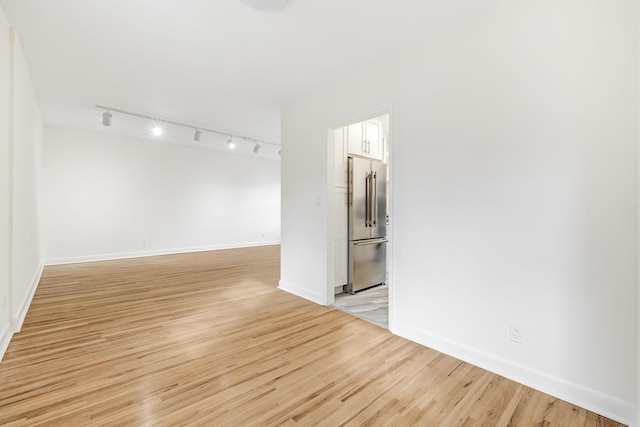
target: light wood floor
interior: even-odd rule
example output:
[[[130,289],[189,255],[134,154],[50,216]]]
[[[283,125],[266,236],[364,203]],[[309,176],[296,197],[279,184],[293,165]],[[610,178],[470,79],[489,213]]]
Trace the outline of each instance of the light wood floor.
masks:
[[[50,267],[46,268],[21,333],[15,336],[0,367],[0,425],[130,426],[177,425],[230,426],[355,426],[364,425],[429,426],[617,426],[621,425],[473,366],[401,338],[380,327],[330,307],[322,307],[276,289],[279,277],[279,246],[275,246]]]

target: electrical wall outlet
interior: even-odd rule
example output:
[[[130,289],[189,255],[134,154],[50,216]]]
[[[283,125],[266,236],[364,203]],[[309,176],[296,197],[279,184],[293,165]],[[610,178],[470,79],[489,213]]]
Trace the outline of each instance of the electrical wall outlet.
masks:
[[[524,336],[523,329],[518,325],[514,324],[510,324],[510,328],[509,339],[514,342],[521,344],[523,344],[523,334]]]

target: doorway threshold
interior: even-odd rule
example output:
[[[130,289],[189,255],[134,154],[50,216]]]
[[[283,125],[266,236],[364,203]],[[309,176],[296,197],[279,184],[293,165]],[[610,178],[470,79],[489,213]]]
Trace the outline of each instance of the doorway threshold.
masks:
[[[380,285],[372,288],[360,291],[353,295],[348,293],[342,293],[335,296],[335,300],[332,307],[361,318],[384,328],[388,329],[388,285]]]

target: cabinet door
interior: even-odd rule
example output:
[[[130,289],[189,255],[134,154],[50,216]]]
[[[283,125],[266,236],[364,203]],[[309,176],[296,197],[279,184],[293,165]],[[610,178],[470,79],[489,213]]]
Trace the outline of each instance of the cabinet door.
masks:
[[[360,156],[367,156],[366,145],[363,122],[358,122],[360,123],[355,123],[347,127],[347,137],[348,153]]]
[[[345,134],[347,130],[346,128],[335,129],[334,140],[335,138],[335,142],[334,187],[347,187],[347,166],[345,146]]]
[[[366,155],[372,159],[383,160],[384,154],[384,142],[382,134],[382,122],[378,120],[367,120],[365,123]]]

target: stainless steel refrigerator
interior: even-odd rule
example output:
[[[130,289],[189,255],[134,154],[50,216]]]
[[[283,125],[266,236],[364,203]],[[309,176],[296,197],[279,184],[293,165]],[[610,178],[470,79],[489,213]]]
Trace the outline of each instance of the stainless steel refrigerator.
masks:
[[[386,235],[387,179],[387,170],[386,165],[378,161],[357,157],[348,157],[348,227],[349,243],[348,254],[349,262],[347,291],[353,293],[366,288],[386,282],[386,244],[388,240]]]

